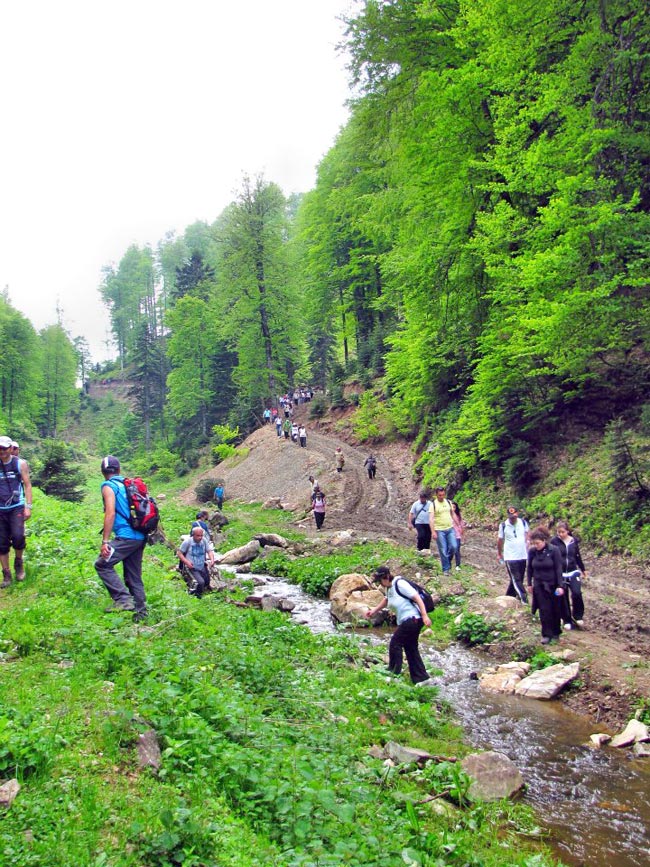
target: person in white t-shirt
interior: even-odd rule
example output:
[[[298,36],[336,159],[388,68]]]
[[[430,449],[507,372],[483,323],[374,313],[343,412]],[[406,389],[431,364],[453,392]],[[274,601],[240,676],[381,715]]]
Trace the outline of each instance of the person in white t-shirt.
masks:
[[[524,582],[528,553],[529,531],[529,525],[524,519],[520,518],[517,507],[510,505],[507,510],[507,518],[499,526],[497,545],[498,563],[505,563],[509,578],[506,595],[514,597],[527,604],[528,598]]]

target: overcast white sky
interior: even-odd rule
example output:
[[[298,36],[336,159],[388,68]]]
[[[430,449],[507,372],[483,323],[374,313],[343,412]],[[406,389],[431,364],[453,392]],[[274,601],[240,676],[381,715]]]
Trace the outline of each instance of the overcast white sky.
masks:
[[[195,220],[213,221],[239,190],[242,174],[262,173],[287,193],[306,191],[314,185],[316,166],[347,119],[348,90],[344,59],[334,51],[344,29],[337,16],[351,8],[352,0],[116,0],[40,0],[0,4],[0,289],[8,285],[11,302],[39,328],[56,320],[57,298],[70,333],[87,336],[96,359],[106,357],[106,314],[97,291],[103,265],[118,261],[131,243],[155,245],[169,229],[180,232]]]

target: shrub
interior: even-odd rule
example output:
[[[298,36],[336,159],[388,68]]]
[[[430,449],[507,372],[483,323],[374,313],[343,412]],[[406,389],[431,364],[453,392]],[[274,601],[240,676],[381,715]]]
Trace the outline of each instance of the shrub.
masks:
[[[213,478],[207,478],[199,481],[194,490],[196,498],[199,502],[210,502],[213,498],[214,490],[220,480]]]
[[[493,636],[494,632],[499,629],[498,625],[489,623],[482,615],[478,614],[467,613],[462,616],[461,621],[452,628],[452,634],[455,639],[463,642],[471,646],[488,643]]]
[[[45,443],[43,462],[34,477],[34,484],[47,494],[71,502],[80,502],[84,496],[84,492],[81,488],[85,480],[79,466],[73,465],[70,460],[70,450],[66,443],[50,440]]]
[[[310,403],[309,412],[309,417],[313,419],[322,418],[326,413],[328,409],[328,403],[326,397],[323,393],[317,393]]]

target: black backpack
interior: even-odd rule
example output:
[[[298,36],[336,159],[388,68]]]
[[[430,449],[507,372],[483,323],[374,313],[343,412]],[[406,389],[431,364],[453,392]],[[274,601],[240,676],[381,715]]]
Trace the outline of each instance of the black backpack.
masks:
[[[426,612],[428,613],[433,611],[435,607],[431,594],[422,586],[408,579],[398,576],[399,580],[403,580],[413,588],[419,595],[423,601]],[[398,582],[396,579],[394,586],[397,593],[404,598],[409,599],[412,603],[412,600],[399,590]]]

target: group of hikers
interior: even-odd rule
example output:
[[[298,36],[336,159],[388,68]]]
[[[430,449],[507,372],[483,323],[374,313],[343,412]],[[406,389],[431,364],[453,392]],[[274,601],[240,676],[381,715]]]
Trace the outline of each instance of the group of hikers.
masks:
[[[276,428],[276,432],[279,439],[283,438],[291,441],[305,448],[307,444],[307,431],[304,423],[298,424],[290,420],[287,416],[283,421],[278,414],[275,419],[274,423]]]
[[[562,631],[583,626],[584,606],[581,583],[587,574],[579,546],[566,521],[558,521],[554,538],[543,525],[531,530],[515,505],[510,505],[497,533],[497,557],[508,573],[507,593],[527,605],[531,596],[532,614],[539,613],[543,645],[558,639]],[[142,579],[142,558],[147,535],[133,520],[133,504],[129,490],[133,480],[125,480],[118,458],[108,455],[101,460],[103,480],[100,488],[104,510],[101,547],[94,567],[112,599],[110,610],[133,611],[135,621],[147,618],[146,596]],[[2,589],[11,586],[10,549],[15,548],[14,573],[16,582],[24,579],[25,524],[32,512],[32,488],[27,461],[19,457],[20,447],[10,437],[0,436],[0,561],[3,572]],[[430,622],[423,600],[424,590],[401,576],[393,576],[386,566],[377,569],[374,579],[385,591],[384,600],[366,614],[370,619],[387,605],[396,613],[397,627],[389,647],[389,670],[399,675],[404,652],[414,684],[430,682],[418,648],[419,633]],[[453,561],[457,571],[461,569],[461,545],[466,528],[458,503],[447,498],[445,488],[439,485],[432,500],[423,489],[408,512],[408,528],[416,534],[417,551],[429,550],[432,541],[436,541],[444,578],[450,576]],[[216,561],[207,510],[201,510],[176,552],[191,594],[200,597],[210,589],[210,570]],[[318,531],[324,524],[327,502],[319,482],[310,474],[311,495],[310,508]],[[364,462],[370,480],[375,478],[377,461],[371,453]],[[335,448],[335,469],[341,474],[346,460],[340,447]],[[224,487],[220,481],[213,492],[218,509],[223,507]],[[123,581],[114,567],[122,563]]]

